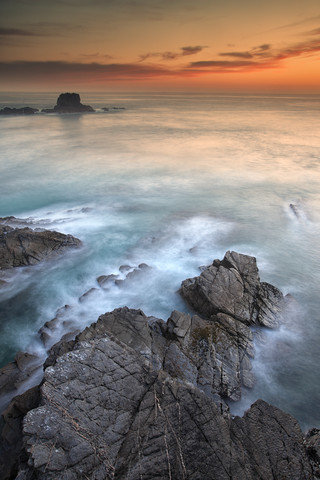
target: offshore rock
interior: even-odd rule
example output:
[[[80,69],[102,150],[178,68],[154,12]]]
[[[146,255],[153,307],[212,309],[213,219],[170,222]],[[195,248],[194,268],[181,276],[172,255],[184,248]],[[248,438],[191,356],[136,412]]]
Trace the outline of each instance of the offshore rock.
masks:
[[[183,281],[179,292],[194,309],[198,313],[207,318],[218,313],[224,313],[247,325],[256,325],[274,328],[279,326],[281,319],[281,311],[285,308],[286,300],[283,295],[276,287],[264,282],[260,282],[256,261],[254,257],[228,251],[222,261],[214,260],[213,264],[203,270],[200,276]]]
[[[83,105],[80,101],[80,95],[77,93],[64,93],[59,95],[57,102],[53,109],[42,109],[42,112],[49,113],[75,113],[90,112],[94,112],[94,110],[91,106],[87,105]]]
[[[242,418],[232,418],[221,397],[210,394],[197,386],[200,366],[206,361],[208,351],[193,333],[196,328],[207,328],[207,320],[203,325],[200,319],[176,312],[172,314],[167,324],[161,320],[145,316],[142,311],[121,308],[100,317],[97,323],[86,329],[73,340],[62,345],[52,354],[50,365],[46,368],[37,408],[30,409],[23,421],[23,442],[17,479],[61,480],[84,478],[102,480],[115,478],[119,480],[161,479],[264,480],[287,478],[291,480],[312,479],[318,463],[315,453],[311,462],[305,439],[297,422],[289,415],[261,400],[257,401]],[[313,435],[309,443],[309,452],[318,452],[319,441],[317,435]],[[192,346],[194,340],[194,351],[188,354],[187,345]]]
[[[28,107],[14,108],[8,107],[4,107],[4,108],[0,110],[0,115],[33,115],[34,113],[40,111],[36,108]]]
[[[34,230],[28,227],[22,228],[14,228],[8,225],[4,222],[0,222],[0,270],[30,265],[34,265],[42,261],[64,253],[67,249],[80,247],[82,244],[80,240],[70,235],[66,235],[58,232],[47,230]]]

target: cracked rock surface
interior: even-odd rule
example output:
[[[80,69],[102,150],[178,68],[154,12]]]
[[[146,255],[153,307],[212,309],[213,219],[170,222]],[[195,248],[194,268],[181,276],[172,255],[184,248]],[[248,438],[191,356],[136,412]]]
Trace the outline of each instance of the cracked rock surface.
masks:
[[[213,264],[205,269],[200,276],[182,282],[180,293],[197,312],[208,318],[219,312],[224,313],[248,325],[257,325],[274,328],[279,326],[280,314],[285,302],[283,295],[277,288],[260,280],[255,257],[252,257],[235,252],[228,251],[225,255],[223,260],[214,260]]]
[[[58,232],[47,230],[34,230],[28,227],[20,228],[14,228],[7,224],[3,218],[0,222],[0,270],[10,269],[14,267],[19,267],[23,266],[34,265],[46,259],[51,258],[56,255],[61,255],[68,249],[81,246],[81,241],[71,235],[66,235]]]
[[[217,279],[222,274],[224,286],[232,289],[232,298],[226,307],[203,312],[202,305],[208,310],[209,301],[199,303],[198,314],[194,315],[173,311],[167,322],[126,307],[120,308],[100,316],[97,322],[88,327],[73,340],[58,343],[52,347],[45,365],[44,379],[40,388],[15,399],[5,412],[5,427],[2,434],[4,454],[12,466],[4,478],[22,480],[103,480],[107,479],[128,480],[179,479],[202,480],[315,480],[319,472],[320,435],[316,428],[304,436],[296,420],[291,416],[261,400],[256,401],[242,418],[231,416],[225,399],[240,399],[242,386],[252,387],[251,359],[254,354],[250,325],[264,324],[264,318],[274,317],[286,303],[279,291],[260,283],[255,262],[251,258],[228,252],[222,262],[215,261],[204,276],[205,280],[186,281],[185,286],[204,284],[211,293],[217,289],[207,281],[211,274]],[[252,298],[261,296],[261,308]],[[250,307],[250,314],[245,314],[245,308]]]

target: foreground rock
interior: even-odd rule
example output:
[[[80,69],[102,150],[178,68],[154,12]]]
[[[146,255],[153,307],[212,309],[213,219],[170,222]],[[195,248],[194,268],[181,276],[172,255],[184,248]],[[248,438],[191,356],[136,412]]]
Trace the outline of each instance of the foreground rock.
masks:
[[[258,325],[273,328],[279,327],[282,312],[286,301],[282,294],[276,287],[264,282],[260,282],[256,259],[236,252],[227,252],[223,260],[215,260],[212,265],[206,268],[199,277],[185,280],[181,285],[180,293],[193,308],[207,319],[219,312],[224,313],[247,325]]]
[[[206,354],[200,352],[202,339],[195,339],[194,350],[190,358],[179,346],[189,331],[173,319],[166,325],[163,321],[145,316],[142,311],[123,308],[102,316],[97,322],[83,332],[73,341],[60,345],[52,352],[51,365],[46,368],[44,381],[41,389],[39,406],[29,411],[23,421],[23,447],[19,469],[19,480],[32,478],[43,479],[139,479],[229,479],[246,480],[287,478],[293,480],[315,478],[304,437],[296,421],[290,416],[261,400],[257,401],[242,418],[232,419],[223,400],[197,387],[198,368],[194,362],[196,358],[205,362]],[[318,448],[317,437],[312,435],[313,449]]]
[[[260,284],[255,259],[228,251],[223,261],[216,261],[198,277],[183,283],[182,290],[196,285],[188,299],[201,315],[189,315],[174,310],[167,322],[153,317],[148,317],[140,310],[120,308],[104,315],[72,340],[61,341],[52,347],[44,366],[44,377],[40,390],[35,388],[16,398],[5,411],[0,453],[7,462],[0,474],[4,479],[15,478],[19,480],[84,479],[150,480],[154,479],[271,480],[275,479],[306,480],[318,478],[320,455],[320,433],[315,428],[305,437],[293,417],[259,399],[242,418],[232,418],[225,400],[240,399],[242,386],[252,387],[251,359],[254,354],[250,325],[278,325],[278,318],[287,302],[280,292],[267,284]],[[224,303],[219,298],[217,291],[221,293]]]
[[[80,95],[76,93],[64,93],[59,95],[57,102],[53,109],[42,109],[42,112],[49,113],[77,113],[90,112],[94,112],[94,110],[91,106],[87,105],[83,105],[80,101]]]
[[[8,269],[21,266],[34,265],[44,260],[64,253],[67,249],[80,247],[81,243],[80,240],[70,235],[66,235],[58,232],[46,230],[34,230],[28,227],[20,228],[14,228],[8,225],[5,219],[0,219],[0,270]]]
[[[36,108],[28,107],[14,108],[8,107],[6,107],[0,110],[0,115],[32,115],[37,112],[40,111]]]

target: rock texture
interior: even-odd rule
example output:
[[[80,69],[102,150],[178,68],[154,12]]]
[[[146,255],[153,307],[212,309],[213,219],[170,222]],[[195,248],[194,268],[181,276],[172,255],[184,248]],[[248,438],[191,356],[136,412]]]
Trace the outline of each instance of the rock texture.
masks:
[[[185,280],[179,292],[195,310],[207,318],[219,312],[224,313],[247,325],[258,325],[273,328],[278,327],[281,320],[281,312],[284,307],[285,300],[282,294],[276,287],[264,282],[260,282],[256,259],[236,252],[227,252],[223,260],[215,260],[212,265],[205,269],[199,277]]]
[[[213,262],[216,274],[210,281],[213,268],[209,266],[204,277],[185,282],[182,289],[196,284],[211,294],[199,293],[201,300],[195,302],[196,292],[192,291],[193,306],[205,312],[205,316],[189,315],[174,310],[167,322],[124,307],[100,316],[98,321],[69,341],[61,341],[51,348],[45,366],[44,378],[40,390],[35,389],[14,401],[5,412],[2,443],[8,462],[1,475],[3,479],[32,480],[73,480],[84,479],[151,480],[155,479],[226,480],[310,480],[319,478],[320,431],[313,429],[305,438],[294,418],[260,399],[241,417],[232,418],[225,400],[240,398],[242,385],[251,386],[253,382],[250,359],[253,355],[252,335],[249,324],[276,324],[277,313],[286,303],[279,291],[260,283],[254,259],[229,251],[222,262]],[[215,293],[222,285],[231,289],[232,298],[224,294],[226,306],[218,305]],[[250,302],[255,297],[261,301],[261,308]]]
[[[77,113],[90,112],[94,112],[94,110],[91,106],[87,105],[83,105],[80,101],[80,95],[77,93],[63,93],[58,96],[57,103],[53,109],[42,109],[42,112],[49,113]]]
[[[14,228],[8,225],[4,219],[0,223],[0,270],[9,269],[11,268],[36,264],[45,259],[51,258],[56,255],[64,253],[67,249],[79,247],[82,244],[80,240],[70,235],[66,235],[58,232],[46,230],[34,230],[28,227],[22,228]]]
[[[313,469],[299,426],[293,418],[261,400],[257,401],[243,417],[232,419],[224,402],[217,396],[197,387],[198,367],[181,346],[190,329],[190,317],[181,321],[181,314],[175,313],[166,326],[163,321],[145,316],[142,311],[123,308],[100,317],[97,323],[86,329],[78,337],[53,353],[50,366],[46,368],[39,407],[29,411],[23,422],[24,443],[28,461],[20,464],[19,479],[76,479],[80,478],[101,479],[222,479],[252,480],[261,479],[313,479]],[[195,350],[202,345],[199,337]],[[202,362],[207,356],[203,352]]]

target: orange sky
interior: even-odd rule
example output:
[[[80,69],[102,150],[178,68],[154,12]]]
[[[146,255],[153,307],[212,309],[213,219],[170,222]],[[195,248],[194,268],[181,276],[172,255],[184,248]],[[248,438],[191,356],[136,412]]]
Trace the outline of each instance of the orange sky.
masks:
[[[136,90],[177,91],[241,91],[320,92],[320,0],[260,0],[196,0],[49,0],[1,0],[0,13],[0,91],[15,91],[59,91],[70,89],[82,91]]]

